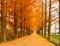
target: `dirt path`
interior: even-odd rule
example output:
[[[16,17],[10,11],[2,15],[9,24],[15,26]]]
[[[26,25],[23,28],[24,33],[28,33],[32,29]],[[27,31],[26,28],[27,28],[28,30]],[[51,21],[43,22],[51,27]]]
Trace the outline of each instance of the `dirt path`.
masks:
[[[48,41],[48,40],[36,34],[31,34],[31,35],[20,38],[12,41],[0,44],[0,46],[55,46],[55,45],[49,42]]]

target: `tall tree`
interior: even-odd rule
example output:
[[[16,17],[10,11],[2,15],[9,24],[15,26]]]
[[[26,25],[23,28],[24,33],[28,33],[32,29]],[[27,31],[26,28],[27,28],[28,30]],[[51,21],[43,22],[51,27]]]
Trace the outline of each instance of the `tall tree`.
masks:
[[[42,1],[42,17],[45,17],[43,15],[43,0]],[[43,31],[44,27],[43,29],[43,22],[45,21],[42,21],[42,37],[43,35]],[[44,18],[42,18],[42,19],[43,19]]]
[[[1,4],[1,10],[2,8],[1,15],[1,37],[2,35],[1,41],[4,42],[6,41],[6,32],[5,34],[6,28],[6,18],[4,12],[5,12],[4,9],[4,0],[0,0],[2,1]]]
[[[47,12],[46,14],[47,10],[46,7],[47,9],[47,0],[45,0],[45,20],[44,31],[44,37],[46,37],[46,30],[47,20],[46,22],[47,16]]]
[[[59,1],[59,36],[60,38],[60,0]],[[60,46],[60,43],[59,44]],[[60,40],[60,39],[59,39],[59,40]]]
[[[14,2],[14,37],[17,38],[18,37],[17,30],[17,19],[16,8],[16,4],[18,3]]]
[[[21,8],[21,33],[23,37],[23,33],[22,22],[22,14],[23,8]]]
[[[51,0],[49,0],[49,19],[48,30],[48,40],[50,40],[50,36],[51,26]]]
[[[60,33],[60,0],[59,1],[59,35]]]

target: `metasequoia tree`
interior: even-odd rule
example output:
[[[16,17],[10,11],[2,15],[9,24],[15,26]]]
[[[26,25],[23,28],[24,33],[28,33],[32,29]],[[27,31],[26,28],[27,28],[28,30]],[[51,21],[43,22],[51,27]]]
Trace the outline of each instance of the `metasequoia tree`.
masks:
[[[59,1],[59,35],[60,33],[60,0]]]
[[[47,20],[47,0],[45,0],[45,20],[44,31],[45,29],[44,33],[44,37],[46,37],[46,32]]]
[[[50,40],[50,36],[51,26],[51,0],[49,0],[49,20],[48,31],[48,40]]]
[[[7,10],[6,6],[6,2],[4,0],[0,0],[1,6],[1,34],[2,38],[1,36],[1,41],[4,41],[2,42],[6,41],[6,12],[7,12],[6,8]]]
[[[43,22],[44,24],[43,18],[42,19],[42,34],[41,34],[43,37],[43,32],[44,28],[43,25],[44,27]],[[43,0],[42,1],[42,17],[43,17],[44,17],[43,14]]]

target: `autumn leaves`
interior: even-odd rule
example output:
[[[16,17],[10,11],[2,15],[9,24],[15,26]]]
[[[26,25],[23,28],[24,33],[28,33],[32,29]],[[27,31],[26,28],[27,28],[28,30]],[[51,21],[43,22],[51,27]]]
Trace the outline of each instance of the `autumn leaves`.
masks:
[[[6,23],[8,23],[8,26],[10,24],[10,28],[11,26],[14,28],[14,26],[11,25],[14,25],[14,21],[15,19],[14,19],[14,16],[17,17],[16,23],[17,23],[17,28],[21,28],[22,27],[23,30],[24,28],[29,28],[30,30],[32,30],[32,31],[37,31],[39,27],[40,28],[41,27],[41,23],[42,23],[42,14],[41,14],[42,9],[41,9],[41,4],[40,3],[41,1],[40,0],[18,0],[16,1],[16,0],[9,0],[10,1],[6,0],[6,1],[4,1],[4,8],[3,8],[4,10],[3,11],[4,11],[4,15],[6,15],[7,18],[6,18],[7,19],[7,22]],[[8,21],[10,22],[9,24]],[[16,14],[16,16],[14,14]],[[16,12],[16,13],[13,12]],[[7,19],[8,18],[8,19]],[[11,24],[10,23],[11,23]],[[21,26],[22,25],[22,26]]]
[[[35,0],[32,4],[29,5],[27,4],[27,6],[26,6],[23,11],[23,16],[25,16],[25,18],[26,20],[25,21],[26,21],[26,27],[30,28],[30,30],[32,30],[32,31],[37,31],[39,27],[41,27],[41,23],[42,23],[42,14],[41,14],[41,7],[40,7],[40,3],[39,0]],[[27,3],[28,3],[28,2]]]

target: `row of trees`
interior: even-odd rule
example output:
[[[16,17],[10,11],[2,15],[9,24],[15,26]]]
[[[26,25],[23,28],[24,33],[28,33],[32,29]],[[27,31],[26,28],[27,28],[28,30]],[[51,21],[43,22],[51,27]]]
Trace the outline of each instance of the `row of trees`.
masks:
[[[2,38],[1,36],[1,41],[4,41],[2,42],[6,41],[6,28],[10,28],[10,29],[14,30],[14,38],[17,38],[18,36],[18,32],[17,32],[20,28],[20,34],[23,36],[24,33],[23,32],[28,33],[33,31],[37,31],[41,26],[42,20],[41,8],[40,5],[41,7],[40,2],[39,0],[34,1],[28,0],[29,1],[25,0],[26,1],[22,0],[24,1],[16,0],[18,1],[14,0],[0,0],[0,7],[1,21],[1,34]],[[27,3],[26,4],[26,2],[27,2]],[[30,31],[29,32],[29,30],[30,30]],[[26,32],[26,31],[27,31],[28,32]]]
[[[24,2],[24,0],[23,1],[20,1],[18,0],[17,2],[16,0],[13,1],[12,0],[9,0],[9,1],[0,0],[0,14],[1,14],[1,35],[2,35],[2,38],[1,39],[2,41],[6,41],[6,28],[10,28],[11,29],[12,28],[12,30],[14,30],[14,36],[16,38],[18,37],[18,32],[17,32],[18,29],[20,29],[20,34],[23,36],[24,34],[23,32],[25,32],[25,33],[29,33],[29,30],[36,31],[39,30],[40,33],[40,30],[42,30],[42,36],[46,37],[46,28],[47,28],[47,21],[48,21],[48,40],[50,40],[50,32],[51,30],[50,29],[51,29],[51,2],[52,2],[52,0],[49,0],[49,16],[47,17],[47,9],[46,8],[47,8],[47,0],[45,0],[45,9],[44,9],[44,2],[42,1],[42,2],[41,1],[39,2],[39,1],[31,1],[31,0],[28,0],[26,4],[26,1]],[[59,27],[60,27],[60,0],[59,0]],[[60,34],[60,28],[59,28],[59,34]],[[43,3],[40,5],[40,3]],[[42,6],[42,9],[41,9],[41,6]],[[44,13],[43,11],[45,11]],[[42,18],[42,16],[44,17]],[[47,18],[49,19],[47,20]],[[8,25],[10,26],[8,27]],[[35,4],[35,3],[37,3]],[[36,5],[36,4],[38,4]],[[27,4],[28,4],[28,5]],[[42,11],[42,12],[41,12]],[[43,21],[42,21],[43,20]],[[27,31],[28,30],[28,31]]]
[[[59,36],[60,38],[60,0],[49,0],[49,8],[48,12],[49,10],[48,15],[47,17],[47,8],[48,4],[47,6],[47,0],[45,0],[45,4],[43,2],[42,0],[42,12],[43,20],[42,24],[43,22],[42,26],[43,24],[42,29],[42,35],[45,39],[46,38],[47,28],[48,30],[48,37],[47,37],[49,41],[51,37],[50,38],[51,32],[51,24],[52,20],[51,22],[52,17],[51,19],[52,15],[50,14],[52,13],[51,9],[52,11],[52,7],[51,7],[53,2],[56,1],[54,2],[58,1],[59,3],[59,13],[58,11],[59,15],[59,19],[58,17],[59,21]],[[45,7],[44,9],[44,4],[45,6]],[[48,26],[47,24],[48,22]],[[60,43],[59,44],[60,46]],[[60,40],[60,39],[59,39],[59,40]]]
[[[49,0],[49,11],[48,9],[49,13],[48,12],[49,15],[47,17],[47,0],[45,0],[45,5],[42,0],[42,13],[43,19],[42,26],[43,24],[42,29],[42,37],[43,35],[45,39],[46,38],[46,34],[47,26],[48,28],[48,40],[50,40],[50,36],[51,26],[51,0]],[[47,25],[48,22],[48,26]],[[44,6],[46,7],[43,7]]]

